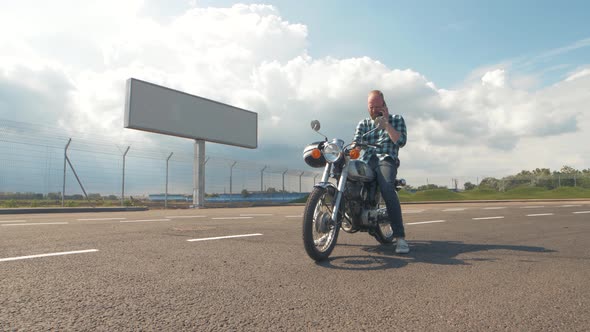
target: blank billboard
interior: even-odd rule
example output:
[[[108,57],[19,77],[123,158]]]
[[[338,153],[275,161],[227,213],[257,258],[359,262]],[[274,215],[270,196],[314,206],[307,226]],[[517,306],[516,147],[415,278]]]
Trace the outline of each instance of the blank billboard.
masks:
[[[140,80],[129,78],[127,82],[124,127],[157,133],[250,148],[257,148],[257,113],[235,107]]]

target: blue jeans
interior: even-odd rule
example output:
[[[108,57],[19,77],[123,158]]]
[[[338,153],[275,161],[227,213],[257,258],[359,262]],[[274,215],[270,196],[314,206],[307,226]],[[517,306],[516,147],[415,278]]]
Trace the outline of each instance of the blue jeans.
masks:
[[[405,237],[405,232],[403,223],[401,207],[399,199],[395,190],[395,182],[399,163],[398,165],[392,158],[388,157],[383,160],[379,160],[374,154],[369,162],[369,166],[375,171],[382,198],[385,202],[388,213],[390,219],[394,237]]]

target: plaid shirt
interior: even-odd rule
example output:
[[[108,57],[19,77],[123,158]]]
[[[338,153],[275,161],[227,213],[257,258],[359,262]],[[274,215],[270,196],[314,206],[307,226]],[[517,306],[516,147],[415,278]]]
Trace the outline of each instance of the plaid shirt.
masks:
[[[366,162],[368,162],[372,156],[376,154],[379,159],[382,160],[388,156],[394,159],[398,158],[399,148],[404,147],[407,140],[407,131],[404,119],[401,115],[394,115],[389,114],[389,122],[393,127],[396,130],[401,133],[400,137],[397,142],[393,142],[385,129],[376,130],[361,139],[368,144],[381,145],[377,148],[368,148],[360,159]],[[357,126],[354,137],[354,141],[360,142],[362,135],[376,128],[375,123],[370,117],[360,121]]]

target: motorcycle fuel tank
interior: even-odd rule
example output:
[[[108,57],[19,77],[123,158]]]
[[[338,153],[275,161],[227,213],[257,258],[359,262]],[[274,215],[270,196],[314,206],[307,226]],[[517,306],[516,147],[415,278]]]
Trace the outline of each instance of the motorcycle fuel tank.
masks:
[[[370,182],[375,179],[375,172],[369,167],[367,163],[359,160],[353,160],[349,162],[348,171],[348,179],[353,181]]]

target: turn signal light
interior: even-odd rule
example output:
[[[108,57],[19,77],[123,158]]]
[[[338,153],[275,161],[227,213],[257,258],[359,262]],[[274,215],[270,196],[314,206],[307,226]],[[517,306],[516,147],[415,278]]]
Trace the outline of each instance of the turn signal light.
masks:
[[[321,152],[320,150],[316,148],[317,149],[313,149],[311,153],[312,158],[317,159],[319,159],[321,156]]]
[[[360,156],[360,150],[358,149],[353,149],[351,150],[350,150],[349,154],[350,158],[354,160],[359,158]]]

